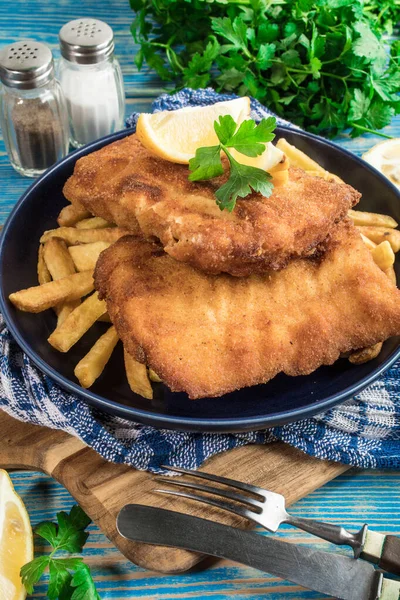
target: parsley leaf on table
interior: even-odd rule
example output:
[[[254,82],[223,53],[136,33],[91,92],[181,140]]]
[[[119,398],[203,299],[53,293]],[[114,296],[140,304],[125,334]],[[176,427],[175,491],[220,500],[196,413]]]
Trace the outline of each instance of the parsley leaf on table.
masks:
[[[68,569],[62,564],[55,560],[52,560],[49,565],[50,579],[47,595],[50,600],[54,600],[62,596],[69,598],[68,594],[71,595],[71,586],[72,576]]]
[[[33,593],[34,586],[41,578],[47,567],[49,570],[49,582],[47,597],[51,600],[100,600],[88,566],[84,564],[82,557],[60,556],[56,553],[62,552],[75,553],[81,553],[88,536],[88,532],[84,531],[92,521],[79,506],[73,506],[69,514],[64,511],[57,513],[57,524],[48,521],[40,523],[35,527],[35,534],[48,542],[53,549],[49,555],[37,557],[22,567],[21,572],[22,581],[29,594]]]
[[[56,544],[55,548],[58,550],[64,550],[71,553],[76,553],[81,552],[89,534],[83,530],[90,524],[79,515],[76,520],[71,510],[70,516],[63,511],[57,514],[58,528],[58,534],[56,540]]]
[[[262,120],[258,125],[252,120],[245,120],[238,126],[230,115],[220,116],[218,121],[214,121],[214,128],[220,143],[216,146],[198,148],[194,157],[189,161],[189,168],[191,172],[189,176],[190,181],[208,180],[221,175],[224,173],[221,160],[221,151],[224,152],[230,164],[230,174],[227,182],[222,185],[215,193],[217,203],[221,210],[226,209],[231,212],[235,206],[238,197],[244,198],[254,190],[261,193],[267,197],[271,195],[273,188],[270,175],[262,169],[242,164],[232,156],[228,149],[233,148],[241,154],[251,157],[260,156],[265,150],[266,144],[276,137],[273,132],[276,126],[276,120],[273,116]]]
[[[89,567],[85,564],[81,563],[76,570],[72,580],[72,585],[75,589],[71,597],[71,600],[100,600],[100,597],[96,590],[94,582],[91,575]]]
[[[54,549],[57,544],[57,527],[54,523],[50,522],[43,522],[38,524],[35,528],[35,533],[42,538],[49,542],[49,543]]]
[[[35,559],[24,565],[21,569],[21,575],[22,581],[26,589],[29,594],[33,593],[33,586],[39,581],[50,561],[50,558],[47,556],[42,556]]]

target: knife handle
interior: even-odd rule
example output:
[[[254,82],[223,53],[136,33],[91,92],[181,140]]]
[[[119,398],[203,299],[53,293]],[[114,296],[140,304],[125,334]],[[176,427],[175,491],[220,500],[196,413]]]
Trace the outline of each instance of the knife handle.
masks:
[[[385,540],[383,546],[382,553],[378,564],[380,568],[386,571],[396,575],[400,575],[400,537],[395,536],[391,535],[386,535]]]
[[[361,557],[370,562],[377,563],[380,568],[388,572],[396,575],[400,575],[400,537],[382,534],[368,530],[366,536],[366,540]]]
[[[383,577],[381,592],[380,590],[379,600],[400,600],[400,582],[384,578]]]

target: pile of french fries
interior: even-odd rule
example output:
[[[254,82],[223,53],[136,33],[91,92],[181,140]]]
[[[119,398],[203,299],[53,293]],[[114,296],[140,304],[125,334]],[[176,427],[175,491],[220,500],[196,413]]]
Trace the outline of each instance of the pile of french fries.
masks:
[[[369,249],[375,262],[396,286],[396,276],[394,268],[395,254],[400,250],[400,231],[396,229],[398,223],[390,216],[373,213],[349,210],[347,214],[359,231],[364,242]],[[284,152],[292,166],[301,168],[310,174],[334,181],[343,182],[339,177],[327,171],[307,155],[294,146],[288,143],[286,139],[282,138],[275,145]],[[370,361],[378,356],[382,347],[382,342],[368,348],[358,350],[347,357],[352,364],[360,364]]]
[[[98,294],[94,289],[93,272],[100,253],[121,237],[130,233],[98,217],[92,217],[85,211],[70,204],[62,210],[58,218],[59,228],[45,232],[40,239],[37,268],[39,285],[11,294],[10,299],[18,309],[36,314],[52,307],[57,315],[57,326],[47,340],[59,352],[68,352],[97,321],[104,321],[110,323],[105,301],[99,299]],[[115,327],[111,325],[105,333],[101,335],[90,350],[75,367],[74,373],[83,388],[89,388],[102,373],[119,340]],[[124,350],[124,360],[127,379],[132,391],[148,399],[153,399],[153,392],[149,377],[156,381],[160,381],[154,372],[149,373],[145,365],[140,363]]]
[[[63,208],[57,220],[59,227],[44,233],[40,240],[37,269],[39,285],[10,294],[10,301],[20,310],[36,313],[52,308],[57,316],[57,325],[47,341],[59,352],[68,352],[97,321],[110,322],[105,301],[100,299],[94,289],[93,272],[100,253],[129,232],[99,217],[94,217],[81,207],[72,204]],[[396,285],[396,277],[394,269],[395,254],[400,248],[400,232],[394,219],[386,215],[350,210],[348,214],[359,231],[375,262]],[[102,373],[119,340],[115,327],[111,325],[75,367],[74,373],[83,388],[89,388]],[[330,173],[305,154],[282,138],[276,144],[285,153],[286,158],[276,173],[282,174],[282,185],[286,179],[288,164],[301,168],[313,175],[329,180],[341,181],[337,176]],[[124,361],[127,380],[132,391],[148,399],[154,398],[151,381],[160,382],[158,375],[144,364],[139,363],[124,349]],[[361,364],[375,358],[381,350],[382,342],[354,352],[347,358],[354,364]]]

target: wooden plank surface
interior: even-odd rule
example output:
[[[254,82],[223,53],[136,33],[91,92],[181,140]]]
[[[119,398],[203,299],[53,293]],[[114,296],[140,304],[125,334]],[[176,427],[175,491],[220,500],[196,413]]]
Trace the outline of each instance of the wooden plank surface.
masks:
[[[282,582],[253,570],[221,561],[197,569],[189,574],[174,576],[156,574],[131,565],[101,533],[92,525],[90,539],[84,554],[94,571],[101,597],[107,599],[153,598],[159,600],[176,598],[201,599],[210,597],[219,600],[235,597],[239,600],[247,598],[258,599],[266,596],[272,600],[319,600],[320,595],[301,590],[296,586]],[[82,3],[71,0],[3,0],[0,4],[0,44],[4,45],[18,39],[32,38],[47,42],[58,56],[57,35],[60,26],[70,19],[91,16],[105,20],[112,26],[116,35],[116,51],[122,65],[127,95],[127,115],[133,110],[145,110],[160,89],[160,83],[146,69],[139,75],[133,65],[134,45],[129,32],[129,24],[132,18],[128,0],[86,0]],[[400,534],[400,477],[398,473],[360,472],[352,471],[336,479],[294,505],[291,510],[297,516],[314,517],[356,528],[365,521],[378,531]],[[12,475],[17,489],[23,496],[34,523],[46,518],[54,518],[56,511],[69,508],[73,502],[71,496],[55,481],[42,474],[22,472]],[[3,223],[11,208],[31,182],[15,173],[9,164],[2,141],[0,139],[0,223]],[[370,135],[353,140],[343,135],[337,142],[360,155],[380,139]],[[313,543],[319,548],[327,545],[289,528],[284,528],[278,535],[283,539],[300,543]],[[385,131],[393,136],[400,136],[400,116]],[[34,597],[45,598],[45,585],[40,585]]]
[[[84,552],[84,558],[92,568],[102,600],[229,600],[325,600],[326,596],[304,590],[293,584],[288,583],[246,567],[242,567],[228,561],[208,562],[188,573],[180,575],[163,575],[132,566],[93,524],[89,529],[91,534]],[[367,521],[375,531],[400,535],[400,476],[396,473],[370,471],[361,473],[353,470],[339,477],[292,506],[291,511],[295,516],[317,518],[333,523],[341,523],[348,528],[357,528]],[[16,472],[11,476],[17,490],[25,501],[33,523],[46,519],[54,519],[56,511],[70,509],[74,501],[63,487],[47,476],[37,473]],[[284,525],[277,535],[279,539],[292,542],[311,545],[319,549],[337,550],[326,543]],[[37,588],[34,598],[45,598],[46,584],[42,583]],[[37,546],[38,553],[45,548]]]

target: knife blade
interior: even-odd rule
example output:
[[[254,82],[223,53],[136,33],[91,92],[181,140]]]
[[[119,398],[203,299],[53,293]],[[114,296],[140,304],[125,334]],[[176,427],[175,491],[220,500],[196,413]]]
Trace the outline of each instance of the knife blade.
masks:
[[[129,504],[122,509],[117,518],[117,528],[121,535],[131,540],[157,545],[181,548],[238,562],[293,582],[309,589],[343,600],[400,600],[400,583],[387,579],[369,563],[344,556],[284,542],[254,533],[200,518],[154,507],[134,504]]]

